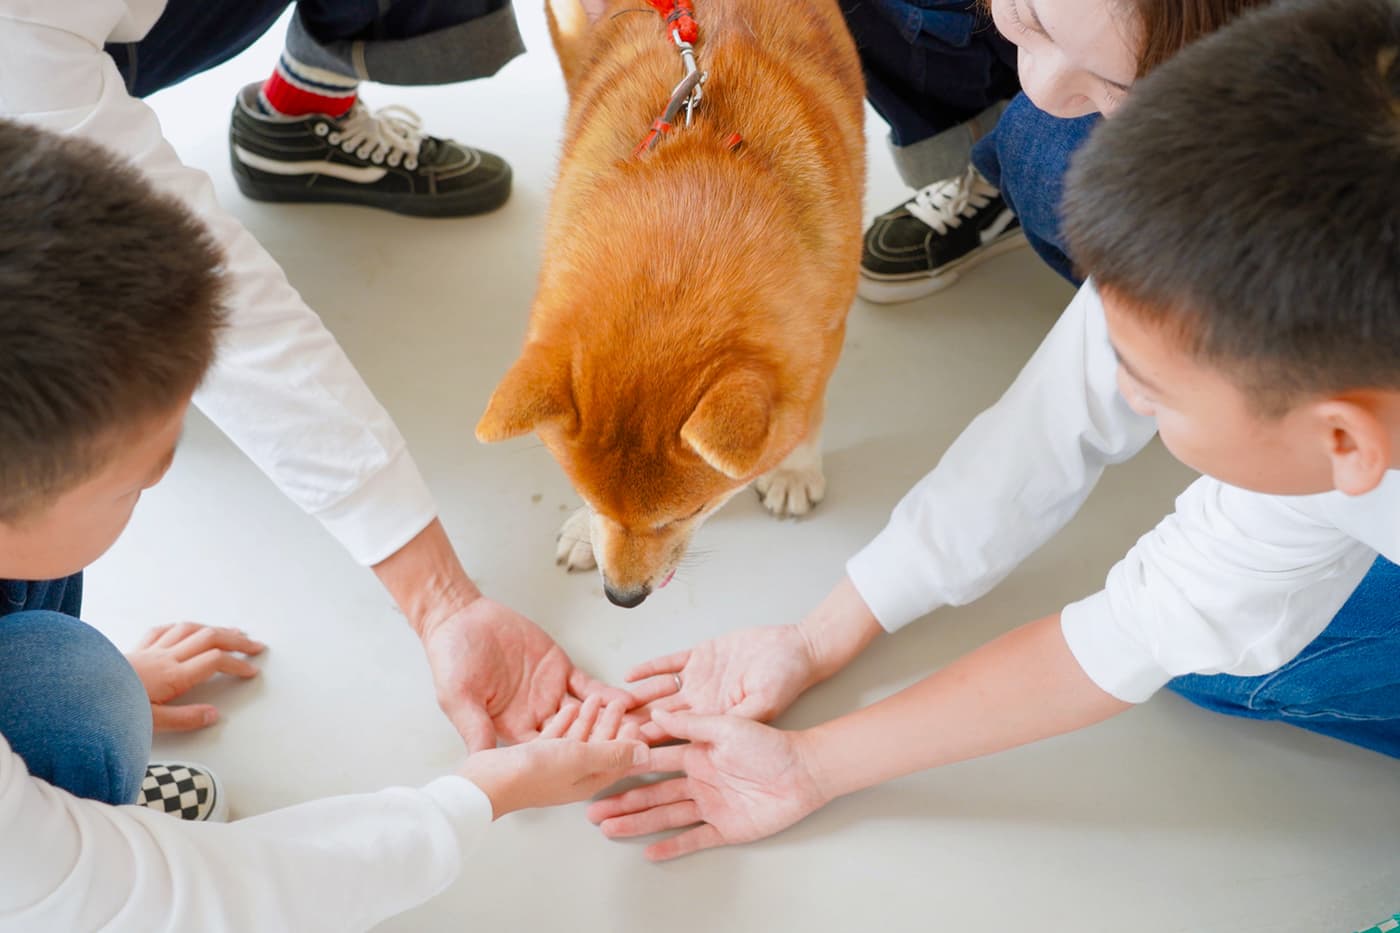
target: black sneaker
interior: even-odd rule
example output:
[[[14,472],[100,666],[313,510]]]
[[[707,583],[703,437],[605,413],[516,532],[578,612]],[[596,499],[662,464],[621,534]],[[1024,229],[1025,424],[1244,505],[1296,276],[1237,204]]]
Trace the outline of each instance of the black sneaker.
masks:
[[[358,101],[348,113],[339,118],[317,115],[289,119],[265,115],[258,103],[259,84],[245,86],[236,99],[230,130],[230,153],[234,178],[245,196],[260,201],[352,203],[380,208],[403,214],[434,217],[471,215],[495,210],[509,199],[512,170],[499,156],[425,134],[416,113],[396,105],[371,112]]]
[[[985,260],[1026,244],[1020,224],[997,190],[971,166],[963,176],[937,182],[919,191],[912,200],[878,217],[865,232],[858,294],[867,301],[884,304],[908,301],[927,295],[953,284],[960,272]]]
[[[220,784],[207,767],[187,762],[169,762],[148,764],[137,804],[184,820],[195,821],[222,822],[227,821],[229,808]]]

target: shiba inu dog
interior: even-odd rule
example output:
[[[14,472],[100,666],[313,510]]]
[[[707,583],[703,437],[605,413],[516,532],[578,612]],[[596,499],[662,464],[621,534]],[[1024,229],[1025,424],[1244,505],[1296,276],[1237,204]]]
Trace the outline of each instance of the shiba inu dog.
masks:
[[[680,109],[667,129],[658,118],[674,94],[694,95],[677,84],[687,74],[676,13],[668,20],[638,0],[589,0],[592,16],[575,0],[549,0],[547,12],[570,98],[558,179],[548,216],[542,269],[523,351],[495,390],[475,433],[488,443],[535,431],[555,456],[587,506],[565,523],[558,554],[571,570],[599,566],[609,600],[632,607],[669,580],[700,523],[740,489],[754,481],[766,506],[777,515],[803,515],[825,495],[819,441],[825,387],[838,358],[859,272],[864,171],[863,85],[857,53],[834,0],[776,4],[752,0],[694,0],[693,69],[705,78],[688,126]]]

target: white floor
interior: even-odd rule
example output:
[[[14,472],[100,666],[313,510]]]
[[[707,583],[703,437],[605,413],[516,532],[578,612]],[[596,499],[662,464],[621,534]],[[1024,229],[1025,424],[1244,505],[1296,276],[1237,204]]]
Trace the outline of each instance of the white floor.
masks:
[[[827,433],[830,498],[808,521],[777,523],[747,494],[729,505],[700,535],[701,559],[636,611],[608,605],[595,575],[567,576],[553,565],[554,529],[577,501],[546,451],[530,440],[490,448],[476,444],[471,429],[523,336],[564,97],[539,8],[529,0],[519,14],[531,51],[492,79],[453,89],[367,89],[370,104],[406,103],[421,111],[434,131],[482,144],[506,156],[517,171],[514,197],[502,211],[480,219],[427,222],[345,207],[263,206],[240,198],[227,170],[225,124],[234,89],[267,73],[279,48],[280,28],[238,60],[154,99],[170,137],[187,161],[209,171],[229,207],[260,237],[334,332],[407,436],[469,570],[488,591],[539,621],[589,670],[615,680],[632,663],[739,626],[797,620],[841,574],[844,559],[880,529],[890,508],[974,414],[997,397],[1055,318],[1070,290],[1025,250],[982,267],[946,294],[897,308],[854,307],[845,355],[832,385]],[[576,807],[513,816],[497,826],[463,878],[437,900],[384,926],[385,930],[780,931],[838,930],[1353,931],[1400,910],[1400,772],[1391,760],[1290,728],[1225,720],[1165,695],[1099,728],[1012,753],[914,777],[840,801],[779,838],[652,867],[641,858],[641,845],[605,842]],[[463,750],[436,706],[419,646],[380,589],[201,417],[193,418],[172,475],[144,501],[127,536],[89,573],[87,615],[124,644],[150,624],[189,618],[244,627],[272,645],[253,685],[215,684],[199,694],[221,705],[225,722],[202,735],[158,740],[156,754],[194,757],[217,767],[243,816],[323,795],[424,781],[453,768]],[[1075,523],[989,597],[880,641],[843,675],[807,695],[782,723],[812,724],[883,696],[994,635],[1094,590],[1125,547],[1162,515],[1189,475],[1156,447],[1109,476]],[[872,114],[869,213],[887,209],[903,195]]]

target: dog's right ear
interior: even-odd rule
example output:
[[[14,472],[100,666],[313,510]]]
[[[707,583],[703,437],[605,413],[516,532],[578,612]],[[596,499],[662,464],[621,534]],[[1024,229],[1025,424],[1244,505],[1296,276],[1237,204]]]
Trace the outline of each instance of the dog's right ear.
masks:
[[[573,419],[576,415],[569,386],[569,367],[534,345],[528,345],[520,357],[497,386],[475,431],[477,439],[485,443],[501,441],[528,433],[547,423]]]

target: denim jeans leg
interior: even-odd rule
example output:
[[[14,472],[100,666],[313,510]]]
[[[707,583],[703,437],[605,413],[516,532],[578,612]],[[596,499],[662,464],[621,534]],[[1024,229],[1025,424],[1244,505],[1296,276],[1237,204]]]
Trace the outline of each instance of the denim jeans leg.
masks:
[[[1019,89],[1014,46],[1001,37],[977,3],[959,0],[842,0],[841,9],[860,55],[869,103],[890,127],[889,141],[903,179],[914,188],[961,173],[966,167],[973,142],[992,127],[1001,108]]]
[[[489,75],[524,50],[509,0],[301,0],[288,33],[287,46],[300,61],[348,76],[394,84],[443,84]],[[107,46],[132,95],[142,97],[227,61],[250,46],[274,24],[291,0],[169,0],[157,22],[141,41]]]
[[[0,731],[33,775],[77,796],[113,804],[134,803],[150,756],[152,726],[150,705],[143,685],[124,655],[103,635],[73,616],[44,608],[12,612],[0,618]]]
[[[1053,117],[1037,109],[1020,93],[1007,107],[993,132],[979,141],[973,149],[972,160],[980,172],[997,187],[1021,223],[1031,246],[1057,273],[1076,286],[1082,283],[1073,268],[1060,228],[1060,206],[1064,180],[1072,155],[1087,138],[1100,118],[1097,114],[1069,120]]]
[[[1380,557],[1327,628],[1294,659],[1275,672],[1264,676],[1190,675],[1173,679],[1167,687],[1202,707],[1230,715],[1285,722],[1395,757],[1400,757],[1400,567]]]

